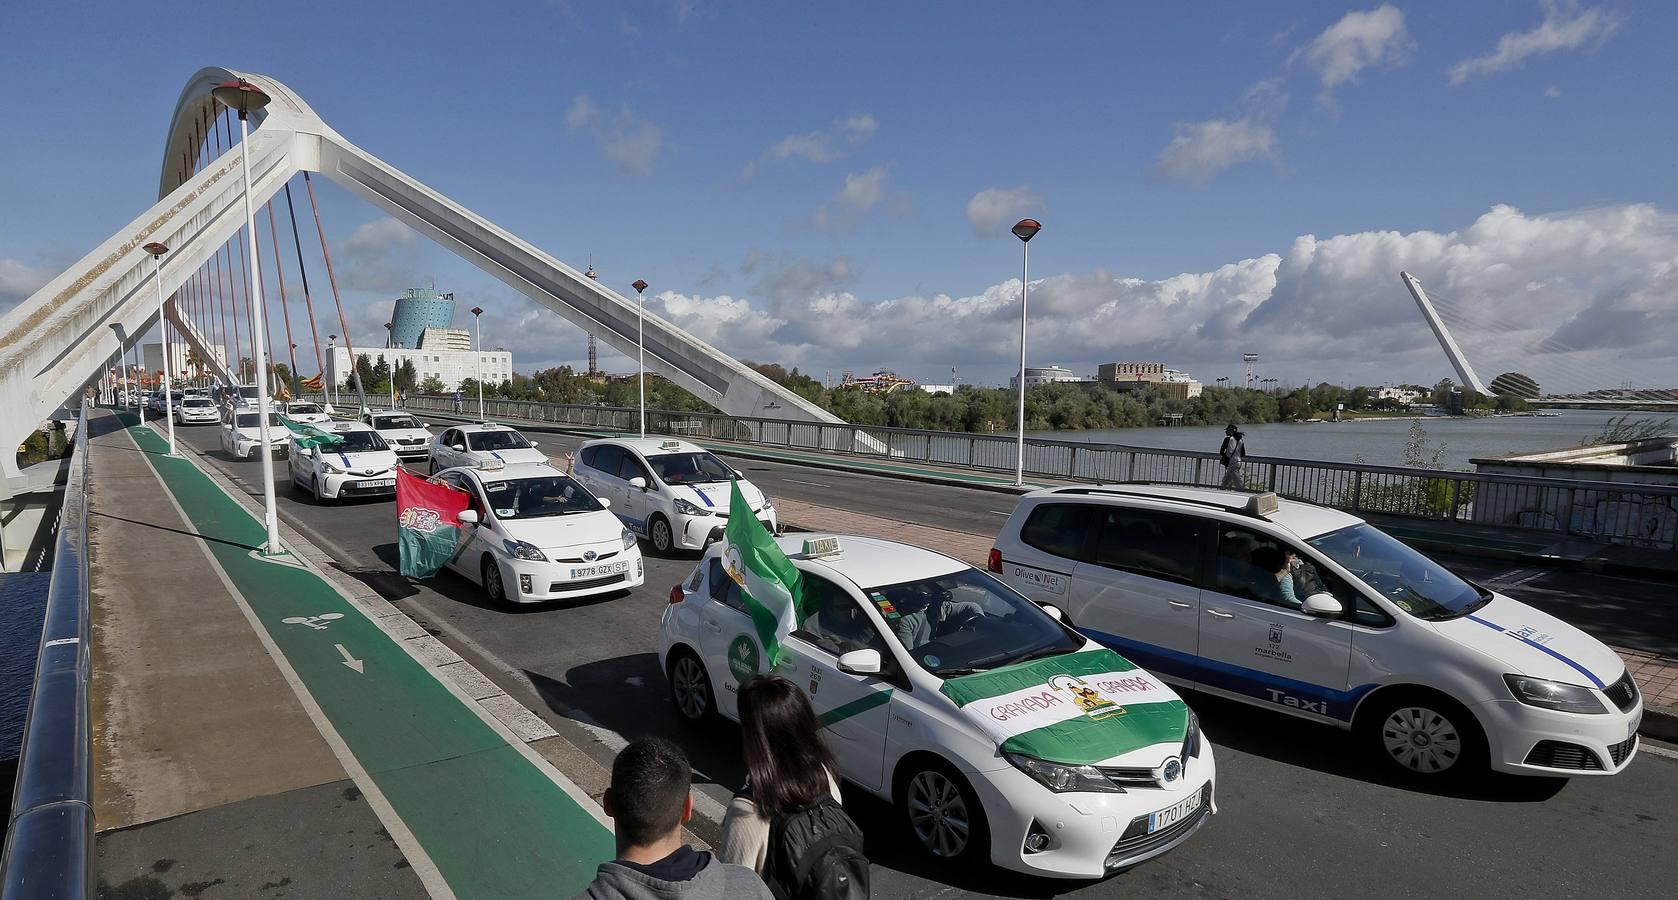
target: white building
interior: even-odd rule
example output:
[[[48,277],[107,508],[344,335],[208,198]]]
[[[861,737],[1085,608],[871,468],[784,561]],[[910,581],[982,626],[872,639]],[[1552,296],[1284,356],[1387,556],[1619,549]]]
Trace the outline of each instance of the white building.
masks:
[[[927,393],[932,394],[945,393],[953,395],[955,392],[955,385],[951,384],[918,384],[918,389]]]
[[[193,377],[197,374],[189,364],[188,359],[191,349],[189,344],[182,342],[170,342],[170,373],[176,377]],[[163,370],[163,343],[143,344],[142,351],[143,368],[148,372],[153,373]],[[225,349],[219,345],[209,349],[214,359],[225,362],[226,356]],[[213,373],[206,365],[203,375],[208,376]]]
[[[478,355],[471,351],[393,348],[375,348],[364,350],[358,349],[356,356],[365,355],[374,366],[382,356],[393,369],[409,360],[413,361],[417,376],[416,386],[431,377],[437,378],[448,392],[456,390],[464,379],[479,377],[477,357],[482,357],[481,377],[485,383],[498,384],[511,378],[513,371],[510,352],[503,350],[484,351]],[[328,356],[328,379],[340,387],[344,385],[352,368],[352,361],[347,347],[337,346]]]
[[[1073,383],[1085,383],[1095,381],[1091,377],[1075,375],[1072,371],[1056,365],[1042,367],[1025,367],[1025,383],[1028,388],[1045,384],[1066,382]],[[1009,387],[1017,390],[1020,378],[1016,375],[1010,379]]]
[[[1418,391],[1399,387],[1383,386],[1377,392],[1375,397],[1379,400],[1394,400],[1403,405],[1409,405],[1414,404],[1421,399],[1422,393]]]
[[[471,334],[467,329],[428,327],[423,330],[419,339],[418,348],[424,350],[472,351]]]

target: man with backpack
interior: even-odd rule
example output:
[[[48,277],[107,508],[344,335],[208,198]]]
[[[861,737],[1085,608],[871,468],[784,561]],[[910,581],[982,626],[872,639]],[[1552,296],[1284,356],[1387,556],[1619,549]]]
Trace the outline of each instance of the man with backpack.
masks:
[[[1226,427],[1225,436],[1219,450],[1220,460],[1224,468],[1221,487],[1227,489],[1244,489],[1245,485],[1242,475],[1245,454],[1244,435],[1235,424],[1231,423]]]
[[[617,859],[599,864],[594,881],[572,900],[736,900],[771,900],[772,896],[761,880],[748,868],[719,861],[709,852],[697,851],[682,841],[682,827],[692,817],[691,768],[684,752],[666,739],[651,737],[633,740],[614,760],[610,784],[604,798],[604,811],[613,819]]]

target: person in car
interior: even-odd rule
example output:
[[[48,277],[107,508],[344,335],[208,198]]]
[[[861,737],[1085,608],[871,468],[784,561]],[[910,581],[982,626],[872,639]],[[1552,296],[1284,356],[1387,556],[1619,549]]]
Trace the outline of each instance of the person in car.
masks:
[[[913,651],[934,639],[943,629],[945,623],[973,615],[984,615],[983,608],[976,602],[954,600],[949,590],[929,589],[923,585],[887,590],[886,596],[900,615],[892,624],[897,637],[906,649]]]
[[[1294,580],[1294,572],[1299,562],[1296,556],[1273,544],[1264,544],[1252,550],[1251,561],[1259,581],[1254,587],[1259,597],[1273,601],[1294,609],[1302,608],[1302,604]]]

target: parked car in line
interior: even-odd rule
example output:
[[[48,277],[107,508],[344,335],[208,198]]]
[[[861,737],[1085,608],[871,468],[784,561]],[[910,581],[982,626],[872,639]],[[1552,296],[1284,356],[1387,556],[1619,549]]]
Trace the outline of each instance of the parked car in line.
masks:
[[[405,463],[427,460],[430,454],[431,433],[427,430],[430,426],[417,420],[413,414],[402,410],[368,411],[362,413],[360,421],[373,427]]]
[[[1622,772],[1636,754],[1643,701],[1626,665],[1612,649],[1554,616],[1477,585],[1350,513],[1262,493],[1147,484],[1045,489],[1025,495],[1001,529],[989,559],[989,568],[1018,590],[1064,608],[1080,630],[1177,684],[1356,732],[1372,752],[1405,772],[1430,778],[1484,770],[1543,776],[1604,775]]]
[[[256,410],[232,409],[223,411],[221,420],[220,447],[226,453],[238,459],[248,458],[263,447],[260,430],[260,415]],[[278,413],[270,412],[268,450],[282,455],[286,454],[291,432],[280,420]]]
[[[654,552],[664,556],[678,549],[700,550],[721,537],[729,514],[731,483],[737,482],[752,511],[772,534],[778,530],[777,515],[768,496],[720,458],[700,446],[676,439],[609,439],[590,440],[580,446],[572,469],[577,478],[598,495],[612,499],[615,513],[631,530],[648,539]]]
[[[320,424],[332,422],[332,418],[319,405],[309,401],[291,401],[283,405],[282,413],[292,420],[309,424]]]
[[[175,420],[178,425],[199,424],[213,424],[219,421],[220,413],[215,403],[206,397],[200,396],[185,395],[174,407]]]
[[[357,422],[339,422],[323,428],[341,438],[336,445],[304,446],[305,438],[294,435],[289,448],[288,469],[292,483],[297,489],[307,491],[317,504],[330,499],[371,496],[395,496],[397,456],[372,428]]]
[[[475,466],[486,460],[496,460],[507,465],[526,462],[548,463],[547,455],[536,449],[536,444],[512,427],[491,423],[449,427],[430,442],[428,468],[433,473],[457,466]]]

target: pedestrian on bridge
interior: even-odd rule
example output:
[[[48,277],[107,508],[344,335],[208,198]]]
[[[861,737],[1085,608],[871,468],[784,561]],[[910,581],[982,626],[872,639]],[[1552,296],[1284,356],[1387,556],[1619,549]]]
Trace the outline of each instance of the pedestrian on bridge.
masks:
[[[463,399],[463,395],[461,391],[457,389],[454,393],[453,400],[453,409],[455,413],[459,413],[462,411]]]
[[[1224,472],[1221,483],[1221,488],[1241,490],[1246,487],[1242,474],[1245,454],[1244,435],[1235,424],[1231,423],[1226,427],[1225,434],[1219,453]]]
[[[775,900],[760,878],[746,867],[720,862],[709,851],[697,851],[682,841],[683,825],[692,818],[691,765],[681,749],[664,738],[646,737],[630,742],[614,760],[610,783],[604,797],[604,812],[613,819],[617,859],[599,864],[594,881],[572,900],[673,900],[677,898]]]

